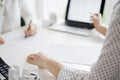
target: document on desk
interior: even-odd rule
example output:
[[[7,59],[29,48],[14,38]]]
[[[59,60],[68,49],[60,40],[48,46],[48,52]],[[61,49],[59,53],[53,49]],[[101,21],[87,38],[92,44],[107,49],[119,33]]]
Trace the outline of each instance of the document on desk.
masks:
[[[5,43],[18,46],[25,48],[34,50],[35,51],[39,51],[37,50],[41,51],[42,49],[42,47],[43,49],[45,45],[48,44],[48,39],[46,35],[41,32],[43,31],[40,31],[34,36],[29,37],[25,38],[24,31],[22,27],[21,29],[15,30],[7,33],[3,35],[2,36],[3,39],[5,39]]]
[[[77,64],[87,65],[91,65],[95,63],[97,60],[100,54],[101,48],[101,46],[90,46],[76,45],[61,44],[54,44],[54,43],[50,45],[44,52],[45,54],[51,57],[53,57],[53,58],[63,62]]]

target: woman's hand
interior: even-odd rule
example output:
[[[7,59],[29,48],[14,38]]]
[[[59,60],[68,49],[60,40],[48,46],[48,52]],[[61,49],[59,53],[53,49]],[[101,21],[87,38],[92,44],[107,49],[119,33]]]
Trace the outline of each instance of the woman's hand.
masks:
[[[41,68],[46,68],[47,66],[47,64],[48,58],[41,53],[34,53],[36,54],[31,54],[27,57],[27,61],[32,64],[35,65],[36,65]]]
[[[36,53],[38,54],[32,54],[27,57],[27,61],[32,64],[35,65],[39,66],[38,67],[46,69],[50,72],[57,78],[59,72],[62,68],[64,66],[60,63],[54,60],[47,57],[41,53]]]
[[[99,32],[105,36],[107,31],[107,27],[106,29],[107,26],[106,25],[102,23],[102,19],[101,14],[97,13],[95,14],[94,14],[90,17],[93,25],[94,25],[95,29]]]
[[[0,45],[4,44],[5,43],[4,38],[3,40],[0,36]]]
[[[96,30],[100,27],[102,27],[100,26],[104,23],[102,23],[102,19],[101,14],[97,13],[94,14],[90,17],[93,25],[94,25],[94,26]]]

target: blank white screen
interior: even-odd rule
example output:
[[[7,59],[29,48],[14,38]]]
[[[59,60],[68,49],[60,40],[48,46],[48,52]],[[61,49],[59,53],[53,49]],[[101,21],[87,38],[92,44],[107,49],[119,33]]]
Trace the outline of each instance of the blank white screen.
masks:
[[[90,19],[91,13],[99,13],[100,11],[102,0],[71,0],[69,7],[68,16],[68,20],[70,20],[84,22],[90,23]]]

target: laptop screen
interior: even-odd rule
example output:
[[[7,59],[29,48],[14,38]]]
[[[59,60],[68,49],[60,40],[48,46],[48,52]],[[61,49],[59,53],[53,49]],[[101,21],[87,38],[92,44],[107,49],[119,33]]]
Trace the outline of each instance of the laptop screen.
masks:
[[[68,20],[80,22],[90,23],[91,21],[90,20],[90,16],[95,13],[100,13],[101,9],[102,3],[103,0],[69,0],[68,12],[67,17]]]

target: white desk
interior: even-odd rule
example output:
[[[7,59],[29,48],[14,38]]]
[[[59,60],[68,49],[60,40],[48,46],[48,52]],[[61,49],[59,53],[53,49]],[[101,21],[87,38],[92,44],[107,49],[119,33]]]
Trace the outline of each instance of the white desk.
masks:
[[[32,37],[24,38],[23,30],[21,29],[15,30],[11,32],[7,33],[1,36],[5,39],[6,43],[5,45],[0,46],[0,56],[4,58],[7,63],[11,65],[20,65],[20,66],[24,65],[25,59],[28,54],[41,51],[45,53],[45,55],[49,56],[60,61],[70,63],[74,63],[92,65],[97,59],[99,55],[102,45],[104,41],[104,37],[103,39],[96,31],[93,31],[93,35],[88,37],[77,36],[75,35],[65,33],[57,32],[49,30],[48,29],[44,27],[40,27],[40,29],[37,35]],[[77,66],[82,69],[89,70],[90,66],[81,65]],[[45,77],[44,78],[43,80],[51,80],[54,78],[47,78],[46,75],[44,76],[44,71],[41,71],[42,74],[41,75]],[[50,77],[52,76],[47,75]]]

